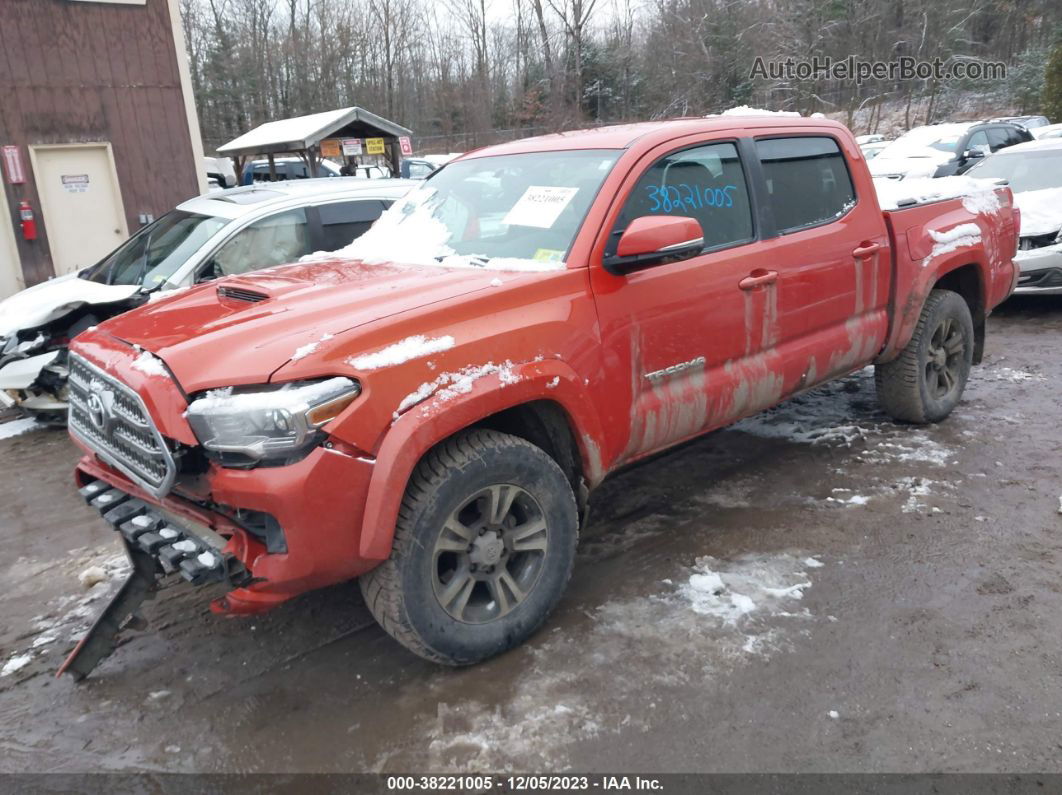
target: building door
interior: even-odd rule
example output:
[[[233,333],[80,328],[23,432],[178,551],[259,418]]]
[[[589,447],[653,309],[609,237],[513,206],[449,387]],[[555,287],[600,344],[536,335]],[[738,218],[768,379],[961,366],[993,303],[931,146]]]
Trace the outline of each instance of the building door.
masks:
[[[120,244],[128,235],[124,212],[110,145],[106,143],[30,146],[31,160],[50,246],[53,265],[56,275],[72,272],[96,262]]]
[[[16,217],[11,214],[4,190],[0,186],[0,226],[4,227],[0,231],[0,299],[5,298],[24,288],[24,282],[14,234],[17,222]]]

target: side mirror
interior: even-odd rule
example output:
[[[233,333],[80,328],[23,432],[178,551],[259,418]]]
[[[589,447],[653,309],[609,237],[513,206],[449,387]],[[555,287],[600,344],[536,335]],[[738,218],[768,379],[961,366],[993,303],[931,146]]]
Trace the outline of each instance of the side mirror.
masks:
[[[968,149],[963,153],[962,158],[963,160],[978,159],[985,157],[984,151],[977,149]]]
[[[680,216],[643,216],[633,220],[620,238],[615,255],[604,257],[603,268],[616,275],[624,275],[657,264],[688,259],[700,253],[704,246],[703,231],[699,221],[693,218]]]

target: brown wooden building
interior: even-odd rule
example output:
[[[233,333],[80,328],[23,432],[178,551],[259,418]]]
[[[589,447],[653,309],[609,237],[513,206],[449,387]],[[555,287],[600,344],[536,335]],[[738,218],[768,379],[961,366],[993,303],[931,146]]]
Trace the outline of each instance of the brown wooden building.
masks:
[[[95,262],[149,220],[206,189],[200,133],[192,95],[177,0],[0,0],[0,219],[0,296]],[[27,202],[37,222],[37,240],[27,240],[19,219],[21,202]]]

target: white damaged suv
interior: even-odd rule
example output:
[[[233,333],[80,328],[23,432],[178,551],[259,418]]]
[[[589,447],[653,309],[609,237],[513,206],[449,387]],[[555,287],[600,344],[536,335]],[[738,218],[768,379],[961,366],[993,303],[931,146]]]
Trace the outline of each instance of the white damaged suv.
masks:
[[[24,413],[47,422],[64,423],[66,412],[66,347],[71,338],[102,321],[178,289],[213,279],[292,262],[315,251],[340,249],[361,235],[391,204],[419,182],[338,178],[289,181],[239,187],[190,199],[142,229],[97,264],[38,284],[0,302],[0,407],[18,406]]]
[[[1062,140],[1049,138],[1013,146],[990,156],[966,173],[971,178],[1006,179],[1013,191],[1015,205],[1021,210],[1021,222],[1019,250],[1013,261],[1022,269],[1015,293],[1062,294]]]

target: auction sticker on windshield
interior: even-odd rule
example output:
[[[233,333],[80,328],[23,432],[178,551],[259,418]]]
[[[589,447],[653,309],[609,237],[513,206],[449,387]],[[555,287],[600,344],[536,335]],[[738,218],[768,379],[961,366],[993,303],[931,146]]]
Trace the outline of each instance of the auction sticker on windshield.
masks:
[[[531,185],[502,220],[504,224],[545,228],[551,228],[561,213],[580,189],[572,187],[535,186]]]

